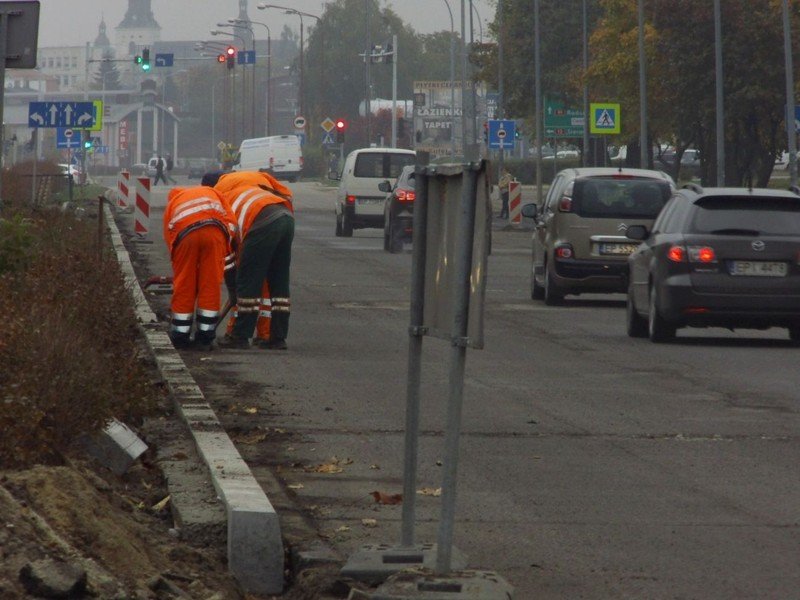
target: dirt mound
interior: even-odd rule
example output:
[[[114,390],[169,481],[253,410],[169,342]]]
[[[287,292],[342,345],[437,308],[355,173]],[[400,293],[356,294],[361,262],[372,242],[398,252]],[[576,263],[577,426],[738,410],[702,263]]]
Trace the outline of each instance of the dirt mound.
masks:
[[[19,577],[20,570],[27,564],[45,558],[60,560],[80,566],[88,574],[88,593],[97,598],[135,599],[188,598],[224,600],[244,598],[226,570],[224,548],[197,548],[180,539],[172,526],[167,495],[158,470],[139,463],[123,479],[94,469],[93,465],[86,463],[59,467],[35,467],[28,470],[2,473],[0,481],[0,597],[8,599],[29,597]]]

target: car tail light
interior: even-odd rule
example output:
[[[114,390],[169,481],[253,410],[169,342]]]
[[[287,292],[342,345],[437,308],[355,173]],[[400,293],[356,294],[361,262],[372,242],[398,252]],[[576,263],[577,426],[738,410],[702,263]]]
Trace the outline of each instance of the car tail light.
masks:
[[[399,189],[396,192],[397,201],[402,202],[413,202],[415,199],[415,192],[411,190]]]
[[[688,307],[682,311],[686,314],[705,314],[710,312],[709,308],[703,307]]]
[[[356,196],[354,195],[347,195],[346,198],[346,203],[350,205],[354,205],[356,200]]]
[[[304,158],[301,156],[299,159],[299,164],[300,168],[303,168],[304,164]]]
[[[574,257],[574,254],[572,246],[568,244],[564,244],[558,246],[554,248],[555,257],[559,259],[570,259]]]
[[[688,248],[689,258],[692,263],[701,263],[708,264],[717,262],[716,254],[713,248],[706,246],[691,246]]]
[[[572,212],[573,206],[572,198],[568,196],[562,196],[559,202],[559,206],[558,207],[560,212]]]
[[[612,174],[612,179],[631,179],[635,178],[631,175],[618,173],[613,175]]]
[[[668,250],[667,255],[668,259],[673,262],[681,263],[687,261],[686,251],[684,247],[678,245],[674,245]]]

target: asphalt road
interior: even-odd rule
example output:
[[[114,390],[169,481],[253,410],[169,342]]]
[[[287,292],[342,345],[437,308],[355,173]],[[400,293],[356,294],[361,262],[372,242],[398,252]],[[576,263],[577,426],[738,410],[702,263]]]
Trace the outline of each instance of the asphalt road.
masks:
[[[570,296],[563,307],[548,307],[529,298],[529,231],[495,230],[485,311],[486,349],[468,351],[460,454],[455,545],[466,555],[470,566],[497,570],[516,587],[516,598],[797,598],[800,587],[800,441],[798,437],[798,349],[790,346],[785,330],[730,332],[723,330],[681,330],[675,343],[659,345],[626,337],[623,296]],[[299,513],[346,557],[363,543],[399,543],[401,507],[377,505],[370,492],[402,492],[403,431],[407,368],[410,249],[396,256],[383,252],[380,230],[357,230],[352,238],[334,237],[333,188],[303,182],[294,185],[297,226],[293,257],[292,312],[288,353],[252,350],[186,355],[188,364],[268,492],[277,479]],[[450,351],[442,339],[424,339],[419,488],[440,488]],[[439,497],[418,495],[417,540],[435,543],[441,508]],[[157,241],[143,251],[153,272],[169,268]],[[377,526],[364,525],[362,519],[375,519]]]

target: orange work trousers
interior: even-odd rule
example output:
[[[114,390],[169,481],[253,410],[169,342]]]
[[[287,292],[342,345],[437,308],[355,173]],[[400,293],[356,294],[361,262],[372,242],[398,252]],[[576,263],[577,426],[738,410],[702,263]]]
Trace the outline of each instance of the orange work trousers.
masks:
[[[194,313],[197,313],[196,340],[208,342],[214,339],[221,303],[221,288],[227,245],[225,234],[216,226],[205,226],[190,232],[173,248],[172,258],[173,276],[173,293],[171,302],[172,318],[171,337],[186,340],[190,334]]]
[[[268,281],[264,280],[262,287],[261,299],[256,327],[256,336],[261,340],[269,341],[270,337],[271,307],[271,302]],[[227,324],[226,331],[227,335],[231,335],[234,326],[236,321],[237,311],[237,306],[231,308],[231,316]]]

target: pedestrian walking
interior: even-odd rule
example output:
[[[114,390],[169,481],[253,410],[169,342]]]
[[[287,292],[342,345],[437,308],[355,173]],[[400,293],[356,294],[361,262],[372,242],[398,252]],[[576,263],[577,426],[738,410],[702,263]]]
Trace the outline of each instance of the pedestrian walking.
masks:
[[[236,321],[229,335],[219,341],[220,347],[248,348],[260,313],[268,306],[271,314],[268,339],[259,339],[258,344],[260,348],[286,350],[291,303],[290,298],[290,274],[291,252],[295,226],[291,191],[266,172],[235,172],[203,178],[208,184],[218,177],[215,187],[229,203],[236,217],[241,240],[236,276],[235,302],[237,306]],[[264,289],[268,289],[269,298],[265,297]]]
[[[164,174],[166,163],[160,154],[158,155],[156,163],[156,172],[153,183],[153,186],[157,185],[160,178],[166,186],[168,182]]]
[[[509,214],[509,186],[513,179],[512,175],[504,167],[503,169],[498,184],[501,196],[501,205],[500,218],[508,218]]]
[[[203,349],[212,349],[221,305],[221,287],[226,271],[234,270],[237,228],[235,216],[226,200],[214,188],[198,186],[189,188],[173,188],[169,193],[163,221],[164,238],[170,255],[173,271],[173,293],[171,301],[171,319],[169,336],[176,348],[188,348],[194,346]],[[196,330],[194,340],[190,339],[193,323]]]
[[[165,159],[165,169],[166,179],[170,181],[172,184],[176,184],[178,182],[172,177],[171,173],[174,167],[174,162],[172,156],[168,153]]]

